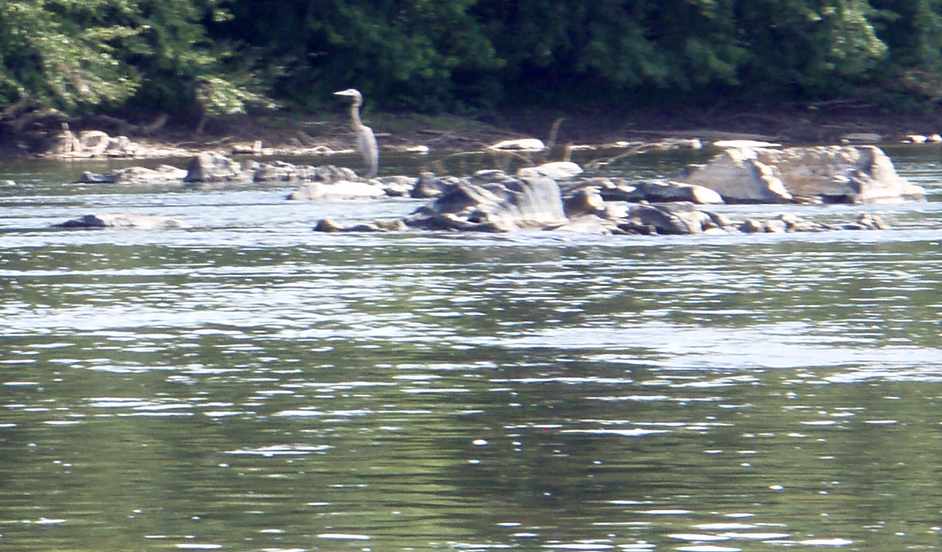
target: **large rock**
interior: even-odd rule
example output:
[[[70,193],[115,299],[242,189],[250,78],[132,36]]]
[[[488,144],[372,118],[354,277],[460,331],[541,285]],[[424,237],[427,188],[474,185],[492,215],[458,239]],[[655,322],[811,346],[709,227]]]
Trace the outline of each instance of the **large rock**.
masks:
[[[142,215],[125,213],[88,214],[53,226],[64,228],[117,228],[140,229],[158,229],[185,228],[186,224],[179,220],[167,217]]]
[[[755,149],[747,148],[730,148],[715,156],[707,165],[696,168],[689,174],[681,179],[684,183],[701,186],[714,190],[727,202],[780,203],[792,201],[792,197],[773,167],[758,160]]]
[[[576,163],[565,161],[552,162],[533,167],[525,167],[518,170],[517,176],[522,178],[543,176],[557,180],[563,180],[573,178],[583,173],[583,169]]]
[[[682,179],[686,183],[704,186],[717,191],[727,202],[754,202],[767,203],[788,202],[798,198],[817,198],[827,202],[861,203],[866,202],[894,201],[924,197],[924,190],[907,182],[897,174],[891,161],[882,150],[874,146],[821,146],[779,149],[757,148],[731,148],[716,156],[706,165],[695,169]]]
[[[683,234],[698,234],[713,228],[718,228],[718,225],[711,214],[699,210],[690,202],[655,205],[645,204],[632,207],[628,212],[627,223],[622,226],[623,230],[634,230],[647,229],[643,233],[672,235]]]
[[[484,185],[465,183],[457,184],[454,189],[435,200],[430,206],[421,208],[406,221],[409,226],[427,228],[506,232],[524,229],[545,229],[561,226],[567,223],[559,188],[554,180],[547,178],[528,178]]]
[[[186,170],[167,165],[161,165],[153,169],[142,167],[129,167],[115,170],[109,173],[101,174],[88,171],[84,172],[79,179],[79,183],[135,185],[168,184],[178,183],[182,184],[183,180],[188,174]]]
[[[246,173],[238,162],[218,153],[206,152],[197,155],[188,163],[186,182],[220,182],[247,181],[251,176]]]
[[[441,196],[454,189],[456,185],[463,181],[456,177],[437,177],[434,173],[428,172],[423,172],[416,180],[412,189],[409,194],[412,198],[436,198]]]
[[[725,202],[720,194],[713,190],[704,186],[672,181],[642,181],[630,185],[625,182],[620,182],[610,187],[601,190],[602,198],[611,201],[648,202],[653,203],[686,202],[697,204],[721,204]]]

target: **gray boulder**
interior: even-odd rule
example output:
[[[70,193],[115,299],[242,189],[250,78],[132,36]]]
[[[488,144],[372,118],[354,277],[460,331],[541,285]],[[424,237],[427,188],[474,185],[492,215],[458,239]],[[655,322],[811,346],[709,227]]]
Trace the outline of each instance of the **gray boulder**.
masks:
[[[633,231],[639,229],[645,229],[641,233],[652,233],[670,235],[697,234],[718,227],[711,215],[696,208],[692,203],[679,202],[654,205],[648,204],[643,204],[632,207],[628,212],[627,221],[620,226],[624,230]]]
[[[409,195],[414,198],[437,198],[451,191],[457,184],[468,181],[454,177],[436,177],[435,173],[427,172],[422,172],[414,184],[414,186]]]
[[[614,186],[601,191],[603,197],[608,200],[621,201],[659,203],[686,202],[697,204],[723,204],[724,200],[716,191],[703,186],[674,181],[644,181],[631,184],[621,181]]]
[[[218,153],[204,152],[192,158],[188,165],[185,181],[190,182],[246,182],[254,176],[244,172],[239,162]]]
[[[422,228],[506,232],[525,229],[547,229],[567,224],[559,188],[554,180],[547,178],[528,178],[484,185],[460,183],[454,189],[437,199],[429,206],[421,208],[405,222],[410,226]]]

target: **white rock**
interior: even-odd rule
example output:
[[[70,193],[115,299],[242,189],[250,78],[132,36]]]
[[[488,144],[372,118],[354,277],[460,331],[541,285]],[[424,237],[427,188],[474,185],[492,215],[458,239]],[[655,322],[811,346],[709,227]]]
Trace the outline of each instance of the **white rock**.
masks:
[[[781,144],[769,142],[750,140],[722,140],[713,142],[713,146],[724,149],[733,148],[774,148],[781,147]]]
[[[685,183],[705,187],[718,193],[725,201],[742,202],[780,203],[789,201],[793,198],[773,168],[757,159],[757,149],[727,149],[712,159],[708,164],[698,168],[681,180]]]
[[[564,161],[552,162],[534,167],[525,167],[518,170],[517,176],[522,178],[543,176],[551,178],[555,180],[562,180],[572,178],[583,173],[583,169],[576,163]]]
[[[866,133],[863,132],[859,133],[849,133],[842,136],[841,139],[842,143],[853,144],[876,144],[882,142],[883,138],[880,134],[874,133]]]
[[[541,140],[533,138],[523,139],[507,140],[496,143],[487,148],[491,150],[504,151],[519,151],[536,152],[545,150],[545,145]]]
[[[344,181],[338,181],[330,184],[318,182],[307,184],[288,195],[288,199],[295,200],[323,200],[376,198],[386,196],[386,192],[382,186],[362,182]]]

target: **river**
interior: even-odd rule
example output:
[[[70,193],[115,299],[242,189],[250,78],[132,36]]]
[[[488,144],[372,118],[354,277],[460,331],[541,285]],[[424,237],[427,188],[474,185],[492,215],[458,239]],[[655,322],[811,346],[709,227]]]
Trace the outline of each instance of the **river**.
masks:
[[[77,552],[204,550],[281,552],[362,551],[606,550],[712,552],[800,550],[938,550],[942,541],[942,149],[925,146],[889,150],[900,172],[929,190],[928,202],[873,206],[729,206],[718,209],[734,218],[790,211],[817,220],[852,220],[859,211],[879,213],[892,230],[751,236],[608,237],[545,233],[503,235],[407,234],[319,234],[310,230],[325,215],[344,221],[406,214],[422,203],[413,200],[316,204],[284,202],[285,188],[189,190],[68,185],[83,170],[101,170],[105,164],[21,162],[0,164],[0,178],[18,182],[0,189],[0,550]],[[50,225],[91,212],[132,212],[180,217],[190,228],[158,231],[50,231]],[[671,173],[691,156],[652,155],[622,160],[605,171],[636,177]],[[383,171],[413,173],[426,161],[402,157],[388,162]]]

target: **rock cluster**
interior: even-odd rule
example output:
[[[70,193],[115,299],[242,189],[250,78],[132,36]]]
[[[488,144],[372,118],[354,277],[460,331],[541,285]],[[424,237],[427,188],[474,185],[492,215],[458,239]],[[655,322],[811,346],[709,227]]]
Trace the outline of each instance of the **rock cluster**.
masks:
[[[113,158],[144,158],[167,157],[185,155],[187,151],[177,148],[154,147],[135,142],[126,136],[111,136],[106,132],[98,130],[84,130],[77,133],[70,130],[67,124],[63,124],[62,130],[54,135],[49,146],[43,156],[58,159]]]
[[[544,177],[532,177],[480,184],[462,182],[404,219],[343,226],[330,219],[321,220],[314,230],[328,232],[361,232],[402,231],[408,229],[445,230],[488,232],[509,232],[521,230],[546,230],[625,235],[683,235],[713,233],[749,233],[812,232],[843,229],[850,230],[883,229],[888,227],[877,215],[863,214],[853,223],[840,225],[817,223],[787,213],[766,221],[753,220],[733,221],[721,214],[703,210],[691,202],[643,203],[632,204],[624,201],[606,201],[596,187],[582,187],[565,195],[554,180]]]
[[[142,215],[127,213],[106,213],[102,214],[90,214],[55,225],[56,227],[77,229],[82,228],[113,228],[156,229],[186,228],[186,224],[180,220],[167,217]]]
[[[431,200],[405,219],[344,226],[326,218],[316,226],[319,231],[398,231],[409,229],[509,232],[521,230],[549,230],[611,234],[672,235],[730,232],[762,233],[881,229],[887,226],[876,215],[862,215],[854,222],[834,225],[805,220],[790,213],[767,220],[733,220],[698,206],[737,201],[769,203],[842,202],[882,201],[921,197],[922,189],[898,177],[889,158],[876,147],[773,148],[736,143],[705,165],[673,180],[632,182],[619,178],[581,176],[582,168],[570,161],[523,168],[514,176],[499,170],[481,170],[468,177],[440,176],[427,172],[415,178],[398,175],[365,180],[346,168],[248,160],[240,162],[217,153],[202,153],[192,158],[186,170],[163,165],[154,169],[131,167],[106,174],[84,173],[82,182],[130,184],[153,183],[295,184],[299,187],[286,198],[311,201],[407,197]],[[159,227],[167,224],[141,219],[108,218],[103,216],[64,223],[64,227]]]

